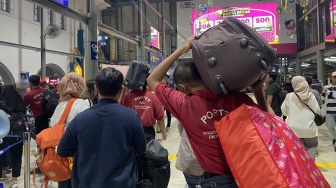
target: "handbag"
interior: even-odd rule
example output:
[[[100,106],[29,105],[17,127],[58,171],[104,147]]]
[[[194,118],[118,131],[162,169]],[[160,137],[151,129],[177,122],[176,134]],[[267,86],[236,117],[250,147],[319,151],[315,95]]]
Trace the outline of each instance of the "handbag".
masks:
[[[298,94],[294,92],[294,93],[299,99],[302,103],[310,109],[310,111],[314,113],[315,117],[315,118],[314,120],[317,126],[321,126],[325,121],[325,119],[326,118],[322,117],[313,111],[307,104],[303,102],[301,98],[297,95]]]

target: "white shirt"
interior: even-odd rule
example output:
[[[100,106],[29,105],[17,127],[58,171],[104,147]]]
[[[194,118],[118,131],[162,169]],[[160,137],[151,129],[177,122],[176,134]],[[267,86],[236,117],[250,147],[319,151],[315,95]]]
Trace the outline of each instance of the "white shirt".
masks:
[[[295,97],[294,101],[295,100],[299,100],[295,95],[294,93],[291,93],[287,94],[286,98],[281,107],[282,112],[284,116],[288,116],[287,119],[287,123],[293,130],[299,139],[300,138],[313,138],[317,136],[318,134],[318,130],[316,124],[314,120],[315,116],[308,107],[303,104],[302,105],[302,109],[301,109],[292,101],[292,97]],[[311,96],[307,104],[315,113],[320,114],[320,109],[317,101],[313,94]]]
[[[74,103],[67,118],[66,123],[65,130],[68,125],[77,115],[78,114],[85,110],[89,108],[89,106],[87,102],[82,99],[77,99]],[[69,101],[66,101],[59,103],[56,108],[50,121],[50,127],[51,127],[58,123],[65,109],[68,102]]]

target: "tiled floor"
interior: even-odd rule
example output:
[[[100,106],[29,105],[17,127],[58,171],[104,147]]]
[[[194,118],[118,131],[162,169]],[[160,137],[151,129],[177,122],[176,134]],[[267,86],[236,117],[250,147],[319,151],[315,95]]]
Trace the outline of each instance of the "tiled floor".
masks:
[[[319,155],[317,158],[317,165],[318,165],[330,184],[332,188],[336,188],[336,152],[334,152],[331,146],[331,141],[330,136],[324,124],[322,127],[319,127]],[[177,128],[177,122],[174,117],[172,120],[172,125],[170,131],[169,131],[167,140],[162,142],[163,146],[168,149],[170,156],[171,162],[171,177],[170,182],[168,188],[182,188],[187,187],[182,173],[175,168],[175,161],[176,157],[175,156],[177,152],[180,140],[180,137]],[[22,173],[19,179],[19,188],[24,188],[23,179],[23,167],[22,169]],[[38,175],[36,179],[37,186],[40,187],[43,177]],[[30,158],[31,169],[33,169],[35,163],[33,154]],[[52,183],[48,188],[57,188],[57,183]],[[36,146],[33,140],[31,146],[32,149],[36,147]],[[162,136],[158,133],[157,137],[159,140]],[[31,187],[33,187],[32,176],[31,176]],[[8,180],[4,182],[8,184]]]

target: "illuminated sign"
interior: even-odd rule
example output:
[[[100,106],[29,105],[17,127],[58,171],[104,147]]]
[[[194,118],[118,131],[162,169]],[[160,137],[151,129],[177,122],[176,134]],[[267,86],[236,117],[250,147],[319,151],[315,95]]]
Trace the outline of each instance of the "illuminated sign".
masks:
[[[228,17],[234,17],[240,20],[240,21],[253,28],[271,44],[279,44],[278,34],[279,36],[278,19],[278,15],[276,11],[277,2],[272,2],[268,3],[247,5],[233,7],[213,8],[208,9],[205,13],[201,13],[196,10],[192,10],[192,35],[199,35],[208,29],[220,23]]]
[[[58,3],[66,7],[68,7],[68,0],[51,0]]]
[[[155,28],[151,27],[151,46],[155,47],[156,48],[160,49],[159,33]]]

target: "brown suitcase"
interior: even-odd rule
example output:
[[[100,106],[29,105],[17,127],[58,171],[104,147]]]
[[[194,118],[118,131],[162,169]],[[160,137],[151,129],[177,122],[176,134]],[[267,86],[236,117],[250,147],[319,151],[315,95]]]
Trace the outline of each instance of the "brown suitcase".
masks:
[[[192,45],[192,51],[194,62],[200,74],[205,85],[216,94],[223,93],[225,94],[229,91],[238,91],[246,88],[264,77],[265,73],[272,67],[276,60],[275,52],[271,46],[264,38],[251,28],[240,21],[232,17],[228,17],[226,20],[204,32],[196,39],[194,41]]]

